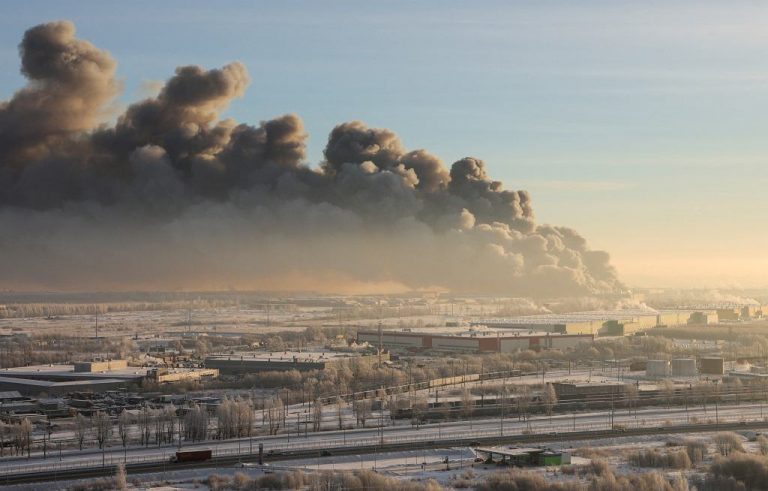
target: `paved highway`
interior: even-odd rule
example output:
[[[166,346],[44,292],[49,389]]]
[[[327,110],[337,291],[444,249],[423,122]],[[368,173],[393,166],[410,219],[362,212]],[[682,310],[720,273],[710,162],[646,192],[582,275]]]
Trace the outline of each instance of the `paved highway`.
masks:
[[[320,452],[324,450],[332,452],[336,449],[395,444],[407,445],[428,442],[451,444],[455,441],[528,434],[547,435],[578,431],[596,431],[610,429],[612,417],[614,427],[630,429],[651,429],[672,425],[684,425],[692,421],[730,423],[765,420],[761,403],[710,407],[705,412],[703,408],[655,408],[632,411],[625,409],[615,411],[612,416],[610,411],[536,417],[526,422],[513,418],[493,418],[423,425],[419,428],[404,426],[310,433],[299,438],[294,435],[265,436],[191,444],[183,444],[183,448],[212,448],[215,456],[248,458],[258,451],[258,444],[263,443],[266,455],[279,455],[291,452]],[[123,462],[130,464],[155,463],[169,460],[176,450],[175,446],[130,447],[126,450],[114,446],[104,450],[48,452],[48,459],[43,459],[42,452],[34,452],[31,459],[20,457],[6,457],[0,460],[0,483],[3,476],[54,469],[62,470],[107,465]]]

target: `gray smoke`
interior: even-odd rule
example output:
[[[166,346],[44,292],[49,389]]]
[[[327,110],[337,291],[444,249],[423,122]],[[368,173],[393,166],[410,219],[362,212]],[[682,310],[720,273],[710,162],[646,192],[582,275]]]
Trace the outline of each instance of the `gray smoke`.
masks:
[[[40,25],[28,30],[20,46],[23,73],[30,83],[0,105],[0,224],[6,232],[0,238],[0,287],[26,288],[278,288],[340,290],[346,285],[381,285],[405,288],[444,288],[456,291],[548,296],[617,291],[621,286],[605,252],[589,250],[585,240],[572,229],[536,224],[528,192],[507,190],[489,177],[483,160],[467,156],[447,168],[437,157],[424,150],[407,151],[392,130],[369,128],[360,121],[345,122],[331,131],[321,164],[311,167],[305,160],[306,134],[299,116],[288,114],[253,126],[219,118],[222,111],[245,91],[249,78],[245,66],[236,62],[211,71],[195,66],[179,67],[156,96],[130,105],[110,127],[104,124],[119,89],[112,57],[75,36],[74,25],[64,21]]]

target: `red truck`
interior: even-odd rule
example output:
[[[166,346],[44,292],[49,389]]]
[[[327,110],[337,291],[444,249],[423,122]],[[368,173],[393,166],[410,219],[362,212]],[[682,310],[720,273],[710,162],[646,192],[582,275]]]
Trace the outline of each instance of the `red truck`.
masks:
[[[199,449],[197,450],[193,450],[177,451],[175,455],[171,457],[171,462],[201,462],[209,460],[212,458],[212,449]]]

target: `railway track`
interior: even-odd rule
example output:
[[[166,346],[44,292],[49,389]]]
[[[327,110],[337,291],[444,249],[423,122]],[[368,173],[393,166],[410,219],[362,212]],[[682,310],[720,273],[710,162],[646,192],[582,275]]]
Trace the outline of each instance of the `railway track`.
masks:
[[[276,450],[263,456],[266,463],[324,456],[358,455],[405,450],[415,450],[482,445],[529,444],[635,436],[678,433],[700,433],[718,431],[735,431],[749,429],[768,429],[768,421],[753,421],[753,422],[692,424],[669,426],[654,428],[635,428],[560,432],[556,433],[522,434],[502,436],[485,436],[474,438],[447,438],[401,443],[387,443],[376,445],[359,445],[344,447],[335,447],[330,451],[322,451],[315,449],[282,451]],[[96,465],[92,467],[55,470],[3,475],[0,479],[0,484],[6,485],[69,480],[113,476],[116,471],[116,465],[110,464],[104,466]],[[249,454],[218,456],[203,462],[193,462],[175,463],[158,461],[141,463],[126,464],[126,474],[133,475],[192,469],[225,467],[232,466],[240,462],[253,463],[258,461],[258,454]]]

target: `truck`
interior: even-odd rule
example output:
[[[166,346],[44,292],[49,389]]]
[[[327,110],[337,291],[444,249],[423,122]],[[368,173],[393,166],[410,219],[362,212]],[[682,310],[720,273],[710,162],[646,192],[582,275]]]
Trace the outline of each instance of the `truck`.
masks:
[[[171,458],[171,462],[201,462],[209,460],[212,458],[212,449],[197,449],[195,450],[180,450],[175,453]]]

